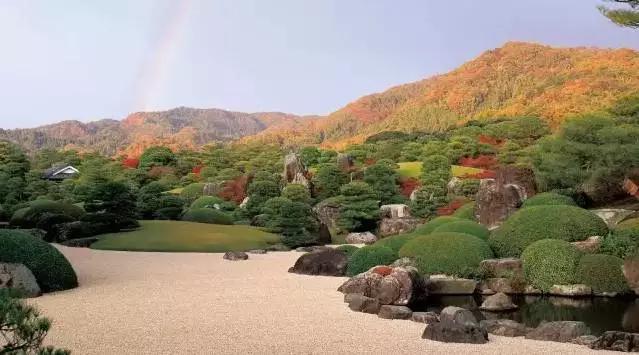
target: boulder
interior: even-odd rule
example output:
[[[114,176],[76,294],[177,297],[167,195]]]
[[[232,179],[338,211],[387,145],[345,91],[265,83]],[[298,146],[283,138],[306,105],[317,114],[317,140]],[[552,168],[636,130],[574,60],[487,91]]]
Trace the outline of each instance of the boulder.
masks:
[[[413,313],[411,309],[405,306],[387,305],[382,305],[378,313],[378,318],[389,319],[410,319]]]
[[[616,331],[607,331],[594,342],[589,347],[596,350],[607,350],[627,352],[639,352],[639,334]]]
[[[483,294],[505,293],[507,294],[522,293],[520,292],[515,292],[511,284],[511,280],[507,278],[489,278],[480,283],[479,287]]]
[[[380,208],[380,218],[389,218],[393,219],[402,218],[412,217],[410,213],[410,207],[405,204],[390,204],[386,205],[382,205]]]
[[[346,242],[349,244],[372,244],[376,242],[377,241],[377,237],[373,234],[370,232],[361,232],[359,233],[349,233],[346,238]]]
[[[542,323],[536,328],[530,331],[525,337],[529,339],[560,342],[569,342],[579,337],[586,335],[590,335],[590,330],[585,323],[576,321],[557,321],[555,322],[548,322]]]
[[[606,223],[610,229],[614,229],[619,223],[632,216],[636,215],[636,211],[624,209],[598,209],[594,210],[591,210],[591,212],[603,219]]]
[[[516,310],[518,306],[514,304],[509,296],[501,292],[494,295],[487,297],[484,301],[480,307],[481,310],[492,312],[500,312]]]
[[[585,253],[593,254],[598,252],[604,239],[600,236],[592,236],[582,241],[572,242],[571,244],[575,246],[579,250]]]
[[[489,277],[500,278],[513,276],[511,275],[523,272],[522,271],[522,263],[521,259],[513,258],[504,258],[502,259],[491,259],[483,260],[480,264],[480,269]]]
[[[318,234],[318,244],[324,245],[328,244],[332,244],[332,237],[331,232],[328,226],[322,223],[320,223]]]
[[[623,270],[624,275],[630,288],[633,289],[636,294],[639,295],[639,251],[630,256],[624,261]]]
[[[488,333],[500,336],[513,337],[525,336],[528,330],[528,329],[524,324],[508,319],[493,319],[489,320],[481,320],[480,325],[486,329]]]
[[[243,252],[235,252],[231,251],[233,252],[226,252],[223,257],[223,259],[229,260],[233,261],[246,260],[249,258],[248,254],[247,254]]]
[[[631,331],[629,332],[639,333],[639,300],[635,300],[634,305],[628,307],[624,313],[622,320],[622,325],[624,330]]]
[[[310,188],[310,181],[307,177],[308,173],[299,155],[295,153],[291,152],[285,156],[284,161],[284,168],[283,177],[287,183],[300,184]]]
[[[417,218],[407,217],[402,218],[384,218],[380,220],[378,228],[380,237],[384,237],[401,234],[412,232],[418,225],[422,224],[422,220]]]
[[[476,198],[475,214],[478,218],[479,223],[484,225],[491,229],[498,227],[506,219],[520,207],[524,200],[536,194],[536,186],[533,172],[531,169],[507,166],[497,169],[495,179],[481,179],[480,186]]]
[[[485,328],[481,327],[470,311],[456,307],[447,307],[440,313],[440,322],[427,325],[423,333],[422,338],[437,341],[452,343],[460,343],[483,344],[488,341],[488,334]]]
[[[382,305],[397,305],[406,306],[422,299],[425,293],[425,289],[421,278],[416,269],[410,268],[379,266],[373,268],[366,272],[355,276],[343,283],[337,290],[345,294],[354,293],[377,299]]]
[[[366,313],[377,314],[379,311],[381,306],[378,300],[374,298],[367,297],[360,294],[355,294],[349,297],[348,307],[353,311]]]
[[[432,312],[413,312],[411,318],[412,321],[420,323],[429,324],[433,324],[439,322],[439,318],[436,313]]]
[[[336,276],[343,276],[346,274],[346,270],[348,263],[348,257],[344,252],[330,248],[319,250],[302,255],[288,271],[292,273],[311,275]]]
[[[574,284],[572,285],[555,285],[550,288],[549,294],[556,296],[575,297],[583,297],[592,295],[592,291],[591,287],[583,284]]]
[[[599,339],[597,337],[593,335],[586,335],[575,338],[571,341],[570,342],[574,344],[591,347],[590,346]]]
[[[320,226],[323,225],[328,229],[331,235],[336,234],[340,234],[342,231],[337,222],[339,218],[340,214],[340,206],[338,202],[333,199],[326,199],[318,203],[313,207],[313,211],[315,216],[320,223]]]
[[[21,296],[29,298],[33,297],[37,297],[41,295],[41,290],[33,273],[24,264],[4,263],[0,263],[0,289],[9,289],[17,291]]]
[[[457,177],[452,177],[447,184],[447,190],[449,195],[460,195],[460,186],[462,181],[463,180]]]
[[[541,295],[543,292],[540,290],[531,285],[527,285],[524,290],[522,294],[532,296],[537,295]]]
[[[249,250],[248,253],[253,254],[266,254],[267,252],[267,250],[261,249],[256,249],[252,250]]]
[[[474,294],[478,285],[478,281],[467,279],[457,278],[445,275],[431,275],[427,281],[426,279],[426,287],[429,294],[438,295],[467,295]]]
[[[350,155],[343,153],[338,153],[336,160],[337,167],[343,172],[350,172],[350,171],[354,165],[354,159]]]
[[[203,187],[203,191],[202,191],[204,196],[217,196],[218,194],[221,190],[221,185],[218,183],[212,183],[208,182],[210,183],[205,183]]]

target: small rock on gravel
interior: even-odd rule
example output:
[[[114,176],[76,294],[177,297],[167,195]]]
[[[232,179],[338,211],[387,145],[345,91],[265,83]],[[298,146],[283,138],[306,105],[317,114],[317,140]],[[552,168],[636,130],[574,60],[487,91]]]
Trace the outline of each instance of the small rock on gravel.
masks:
[[[226,252],[223,257],[224,259],[233,261],[246,260],[249,258],[247,254],[243,252]]]
[[[405,306],[382,305],[378,313],[378,317],[386,319],[410,319],[413,313],[411,309]]]
[[[380,309],[380,305],[378,299],[372,298],[357,294],[351,294],[348,305],[351,310],[358,312],[377,314]]]
[[[432,312],[413,312],[411,319],[411,320],[419,323],[430,324],[436,323],[440,321],[436,313]]]

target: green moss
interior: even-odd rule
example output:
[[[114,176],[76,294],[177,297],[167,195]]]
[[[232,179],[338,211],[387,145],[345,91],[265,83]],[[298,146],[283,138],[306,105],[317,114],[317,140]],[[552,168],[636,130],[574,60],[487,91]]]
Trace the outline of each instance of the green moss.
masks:
[[[555,193],[549,192],[538,194],[524,201],[522,207],[526,207],[548,205],[563,205],[576,206],[575,201],[571,198],[567,196]]]
[[[535,242],[526,248],[522,255],[522,260],[524,272],[527,281],[533,286],[543,291],[548,292],[553,285],[559,285],[574,284],[577,278],[576,273],[577,267],[581,254],[572,244],[566,241],[554,239],[544,239]]]
[[[469,220],[475,221],[476,219],[474,212],[475,207],[475,203],[474,202],[470,202],[457,209],[453,215],[453,217]]]
[[[451,216],[440,216],[442,217],[437,217],[429,221],[425,224],[415,229],[412,233],[416,235],[423,235],[428,234],[432,232],[437,228],[447,223],[459,221],[462,221],[463,219]]]
[[[496,230],[492,234],[489,239],[492,248],[499,257],[519,257],[525,248],[536,241],[544,239],[557,239],[571,242],[583,240],[591,236],[608,234],[608,228],[603,220],[589,211],[574,206],[556,205],[526,207],[518,211],[509,218]]]
[[[594,292],[613,292],[622,293],[630,289],[622,272],[623,260],[614,256],[601,254],[586,254],[580,260],[577,269],[577,282],[591,286]]]
[[[387,247],[371,245],[363,247],[353,253],[349,260],[347,271],[347,276],[353,276],[367,271],[371,268],[378,265],[389,265],[397,259],[396,253],[391,249]]]
[[[486,242],[475,236],[461,233],[447,232],[440,232],[427,235],[420,236],[409,241],[400,249],[399,256],[412,258],[415,262],[420,272],[424,274],[445,274],[455,276],[464,277],[476,274],[480,261],[492,258],[493,254],[490,248]]]
[[[461,221],[456,221],[444,224],[436,228],[432,233],[445,232],[454,232],[467,234],[472,235],[478,237],[483,240],[488,240],[490,232],[486,227],[478,223],[472,221],[465,220]]]
[[[223,212],[214,209],[206,208],[200,208],[196,209],[190,209],[183,215],[182,220],[187,221],[193,222],[215,224],[228,225],[233,224],[233,220],[230,216]]]
[[[45,242],[26,233],[14,230],[0,230],[0,262],[13,263],[21,263],[31,270],[43,292],[50,292],[70,289],[78,286],[77,276],[71,265],[65,257],[56,248]]]

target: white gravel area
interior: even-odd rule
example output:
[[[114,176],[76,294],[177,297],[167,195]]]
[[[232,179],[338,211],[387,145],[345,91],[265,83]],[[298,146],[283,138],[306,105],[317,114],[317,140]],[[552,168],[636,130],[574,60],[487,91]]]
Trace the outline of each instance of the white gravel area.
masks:
[[[345,279],[289,274],[287,270],[301,254],[296,252],[275,252],[263,255],[250,254],[249,261],[226,261],[221,254],[167,253],[144,253],[101,251],[60,247],[79,274],[80,288],[47,295],[31,300],[44,314],[55,322],[46,342],[72,350],[74,354],[343,354],[349,353],[384,354],[552,354],[605,353],[574,345],[492,336],[486,345],[447,344],[420,339],[424,325],[408,321],[379,319],[374,315],[351,312],[343,302],[343,295],[335,290]]]

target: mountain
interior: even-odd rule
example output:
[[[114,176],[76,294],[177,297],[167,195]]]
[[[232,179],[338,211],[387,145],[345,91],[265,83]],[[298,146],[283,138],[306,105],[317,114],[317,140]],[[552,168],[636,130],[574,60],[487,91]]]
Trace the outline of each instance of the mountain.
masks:
[[[503,47],[487,51],[451,72],[412,83],[398,86],[381,93],[365,96],[326,117],[301,126],[272,127],[244,140],[273,141],[292,144],[320,144],[339,148],[348,143],[362,142],[366,137],[386,130],[403,131],[439,131],[472,119],[488,119],[503,116],[534,115],[547,120],[554,128],[568,116],[604,109],[619,98],[639,91],[639,52],[630,49],[556,48],[532,43],[508,42]]]
[[[86,123],[75,121],[64,121],[54,124],[28,129],[0,130],[0,138],[16,142],[31,152],[45,148],[59,148],[76,149],[82,151],[96,151],[109,155],[139,156],[145,148],[154,145],[165,145],[177,150],[182,149],[195,149],[211,141],[231,141],[245,136],[254,135],[270,127],[281,128],[306,120],[302,117],[278,112],[260,113],[248,113],[234,112],[217,109],[199,109],[180,107],[166,111],[133,113],[121,121],[107,119]]]
[[[488,119],[506,116],[535,115],[547,120],[553,128],[572,115],[604,109],[621,97],[639,92],[639,52],[630,49],[558,48],[524,42],[509,42],[500,48],[487,51],[451,72],[391,88],[384,92],[365,96],[324,117],[303,117],[282,113],[245,113],[211,109],[178,108],[160,112],[137,112],[120,121],[104,120],[88,123],[68,121],[32,129],[0,130],[0,138],[15,141],[31,151],[48,147],[54,148],[63,147],[97,151],[107,154],[123,154],[137,157],[147,146],[159,144],[176,149],[194,149],[213,140],[267,143],[286,145],[315,144],[338,148],[350,143],[362,142],[368,136],[385,131],[440,131],[473,119]]]

